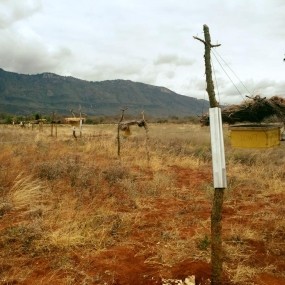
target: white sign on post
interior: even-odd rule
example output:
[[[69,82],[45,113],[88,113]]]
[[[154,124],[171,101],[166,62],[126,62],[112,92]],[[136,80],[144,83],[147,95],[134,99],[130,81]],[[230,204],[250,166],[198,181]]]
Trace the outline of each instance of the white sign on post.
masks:
[[[217,107],[209,109],[210,124],[211,144],[212,154],[213,176],[214,184],[214,188],[227,188],[226,171],[225,157],[224,146],[224,141],[222,123],[221,113],[221,109]]]

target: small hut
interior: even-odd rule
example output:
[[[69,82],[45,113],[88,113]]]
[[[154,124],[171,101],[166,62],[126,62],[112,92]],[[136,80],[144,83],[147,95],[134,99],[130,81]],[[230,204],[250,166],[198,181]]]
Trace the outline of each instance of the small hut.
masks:
[[[67,117],[69,118],[65,118],[65,121],[72,126],[73,135],[76,139],[77,138],[76,131],[76,127],[79,127],[80,135],[81,138],[82,134],[82,125],[85,120],[85,118],[81,117]]]
[[[65,121],[72,126],[76,127],[80,127],[80,126],[85,120],[85,118],[79,117],[68,117],[70,118],[65,118]]]

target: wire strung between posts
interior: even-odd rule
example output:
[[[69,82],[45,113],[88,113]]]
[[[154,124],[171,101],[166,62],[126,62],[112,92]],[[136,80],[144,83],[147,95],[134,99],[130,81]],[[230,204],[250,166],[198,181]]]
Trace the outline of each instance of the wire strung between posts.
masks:
[[[222,57],[217,51],[214,51],[225,64],[234,75],[242,85],[247,92],[251,95],[253,95],[252,92],[250,92],[246,86],[237,75],[229,65]]]
[[[245,99],[245,98],[240,91],[236,85],[226,71],[219,60],[218,59],[216,55],[215,56],[215,52],[213,52],[213,54],[215,58],[224,72],[225,72],[226,75],[233,85],[239,94],[242,98],[244,101]]]

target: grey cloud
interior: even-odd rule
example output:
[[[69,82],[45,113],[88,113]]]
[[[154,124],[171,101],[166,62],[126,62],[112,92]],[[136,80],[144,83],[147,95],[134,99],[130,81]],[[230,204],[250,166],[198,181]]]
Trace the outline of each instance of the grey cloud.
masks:
[[[194,87],[198,90],[206,92],[206,84],[205,80],[200,80],[200,79],[196,81],[194,81],[195,83],[194,82]]]
[[[191,59],[183,57],[179,57],[175,55],[171,54],[165,54],[167,55],[162,55],[158,56],[158,58],[154,61],[154,65],[161,65],[168,64],[178,66],[188,66],[193,65],[193,64],[195,61]]]
[[[166,78],[171,79],[173,79],[175,76],[175,72],[173,71],[167,71],[165,74]]]
[[[8,70],[13,71],[24,73],[39,73],[47,71],[52,72],[57,72],[61,73],[65,70],[63,66],[71,62],[72,54],[68,48],[60,47],[53,50],[49,50],[45,45],[38,41],[24,38],[18,35],[8,36],[7,35],[3,37],[3,32],[0,40],[1,50],[0,48],[1,67]]]
[[[255,84],[257,90],[258,89],[266,89],[266,88],[274,86],[277,83],[273,80],[269,80],[265,79],[266,80],[262,80],[260,81]]]
[[[253,96],[258,95],[263,96],[269,98],[273,96],[278,96],[285,97],[285,81],[280,81],[280,82],[273,80],[263,79],[265,80],[255,81],[251,79],[244,82],[246,89],[239,85],[235,86],[231,84],[221,90],[221,104],[227,104],[240,102],[247,99],[246,95],[247,96]]]
[[[176,75],[175,71],[168,68],[162,68],[152,64],[153,63],[149,62],[144,58],[135,58],[131,57],[126,59],[119,58],[115,56],[110,58],[104,62],[101,60],[94,65],[91,65],[87,63],[80,69],[80,68],[73,72],[81,78],[86,78],[87,80],[96,81],[118,79],[122,79],[136,81],[145,83],[155,85],[159,84],[160,80],[165,79],[169,82],[169,81],[173,79]]]
[[[0,4],[0,28],[6,28],[18,21],[29,17],[36,13],[41,9],[42,5],[40,0],[23,1],[11,0],[2,0]]]
[[[265,79],[258,82],[257,81],[256,88],[256,92],[260,93],[260,95],[271,96],[279,95],[281,96],[285,96],[285,80],[280,82],[273,80],[269,80]]]
[[[136,77],[140,75],[142,71],[142,67],[137,63],[129,64],[117,64],[111,63],[105,62],[107,63],[99,63],[94,66],[89,65],[85,65],[81,70],[77,69],[78,70],[74,72],[77,73],[79,77],[86,78],[89,80],[93,81],[97,81],[113,79],[127,79],[134,80],[135,76]]]

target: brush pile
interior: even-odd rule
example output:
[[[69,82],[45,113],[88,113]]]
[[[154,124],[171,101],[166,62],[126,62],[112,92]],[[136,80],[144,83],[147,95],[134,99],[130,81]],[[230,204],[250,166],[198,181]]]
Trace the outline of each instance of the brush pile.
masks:
[[[130,128],[131,125],[139,125],[137,126],[147,128],[146,122],[143,120],[133,120],[129,121],[123,121],[119,123],[119,126],[120,130],[125,131]]]
[[[140,120],[136,120],[126,121],[119,122],[119,129],[122,131],[124,131],[124,134],[127,136],[131,134],[130,127],[130,126],[135,125],[137,125],[139,127],[144,127],[146,131],[147,129],[147,125],[144,119]]]
[[[266,99],[266,97],[262,98],[258,95],[254,97],[247,97],[250,98],[243,103],[239,105],[233,105],[226,107],[222,110],[222,119],[223,123],[235,124],[236,123],[243,122],[260,123],[264,120],[270,117],[274,116],[284,122],[285,120],[285,99],[274,95],[271,99]],[[209,115],[205,113],[202,117],[200,121],[202,125],[209,125]]]

